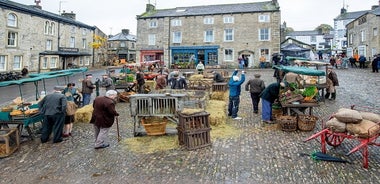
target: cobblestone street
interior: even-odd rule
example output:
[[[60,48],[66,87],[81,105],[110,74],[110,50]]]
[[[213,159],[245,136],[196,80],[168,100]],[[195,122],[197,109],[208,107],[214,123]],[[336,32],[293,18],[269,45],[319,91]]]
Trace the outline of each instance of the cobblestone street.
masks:
[[[321,130],[321,121],[317,122],[317,126],[312,132],[284,132],[275,125],[261,124],[261,115],[253,114],[251,100],[248,92],[244,91],[244,82],[242,90],[240,110],[238,115],[244,118],[237,121],[228,118],[227,122],[240,130],[239,136],[225,139],[213,139],[211,147],[189,151],[183,148],[146,154],[133,152],[129,149],[124,140],[117,142],[116,125],[111,128],[109,137],[111,145],[109,148],[96,150],[93,147],[93,130],[91,124],[81,123],[74,123],[73,137],[61,143],[57,144],[48,143],[41,144],[39,138],[22,142],[20,149],[10,156],[0,160],[0,183],[134,183],[271,183],[300,183],[304,184],[315,183],[378,183],[380,179],[380,148],[376,146],[369,147],[369,169],[363,169],[361,150],[348,156],[345,155],[360,142],[353,140],[346,140],[339,146],[335,148],[327,146],[327,154],[351,161],[347,164],[333,162],[315,161],[305,154],[310,154],[314,151],[320,151],[320,144],[317,140],[303,141],[313,134]],[[380,109],[380,100],[378,96],[380,89],[380,77],[378,73],[371,73],[371,69],[336,69],[340,85],[337,89],[337,99],[333,101],[328,100],[320,103],[320,107],[314,108],[314,114],[321,119],[328,116],[341,107],[349,107],[353,105],[368,106]],[[120,114],[120,131],[123,139],[133,137],[133,121],[130,115],[128,103],[118,103],[117,108]],[[272,68],[263,70],[248,70],[246,82],[255,73],[260,73],[267,86],[274,81]]]

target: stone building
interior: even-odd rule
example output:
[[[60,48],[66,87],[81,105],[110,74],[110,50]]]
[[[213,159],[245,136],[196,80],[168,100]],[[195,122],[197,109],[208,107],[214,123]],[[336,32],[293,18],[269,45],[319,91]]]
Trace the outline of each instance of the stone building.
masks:
[[[136,36],[129,33],[129,29],[122,29],[121,33],[115,34],[117,35],[111,36],[108,40],[108,50],[111,57],[116,57],[119,59],[124,59],[129,62],[135,62],[136,60]]]
[[[355,54],[366,56],[367,60],[371,61],[374,55],[380,53],[380,37],[379,33],[380,23],[380,6],[373,6],[372,10],[359,17],[351,22],[346,26],[347,30],[347,34],[348,38],[347,39],[348,43],[347,50],[347,55],[352,56]]]
[[[271,54],[280,52],[280,24],[281,18],[279,6],[277,0],[271,1],[250,3],[230,4],[184,7],[179,7],[171,9],[155,9],[154,5],[148,4],[145,12],[137,17],[137,52],[136,57],[137,61],[142,62],[157,60],[164,61],[165,64],[171,67],[179,66],[190,68],[195,66],[198,62],[202,61],[207,66],[223,65],[236,67],[238,58],[243,57],[248,58],[250,67],[258,66],[258,61],[261,54],[265,55],[269,62]]]
[[[75,20],[75,15],[73,12],[69,13],[64,12],[60,15],[43,10],[36,0],[37,5],[25,5],[6,0],[0,0],[0,38],[1,42],[6,44],[0,44],[0,71],[20,71],[24,66],[28,66],[30,71],[41,72],[53,70],[65,69],[69,66],[90,66],[94,63],[93,50],[89,45],[93,40],[93,34],[102,32],[95,27],[90,26]]]

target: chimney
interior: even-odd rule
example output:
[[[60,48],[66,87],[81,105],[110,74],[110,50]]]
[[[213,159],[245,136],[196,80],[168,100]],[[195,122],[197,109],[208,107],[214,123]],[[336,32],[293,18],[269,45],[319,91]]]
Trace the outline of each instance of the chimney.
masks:
[[[146,4],[146,12],[150,12],[155,10],[155,6],[151,4]]]
[[[129,29],[122,29],[122,34],[129,35]]]
[[[371,8],[371,10],[373,10],[379,7],[379,5],[373,5]]]
[[[61,16],[72,19],[72,20],[76,20],[76,14],[72,12],[74,11],[71,11],[71,13],[66,13],[64,10],[62,14],[61,15]]]
[[[344,14],[348,12],[347,11],[345,8],[341,8],[340,14]]]
[[[276,5],[278,4],[278,0],[272,0],[272,2],[275,6]],[[380,0],[379,0],[379,1],[380,1]]]

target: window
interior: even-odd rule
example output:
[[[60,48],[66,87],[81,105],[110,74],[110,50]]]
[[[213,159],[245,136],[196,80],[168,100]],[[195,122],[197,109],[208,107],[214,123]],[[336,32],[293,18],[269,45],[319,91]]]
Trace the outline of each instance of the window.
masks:
[[[131,43],[131,48],[135,48],[135,43]]]
[[[42,69],[47,69],[48,63],[48,59],[49,58],[45,57],[43,59],[42,65]]]
[[[48,21],[46,21],[45,24],[44,29],[44,33],[47,34],[48,34],[48,32],[50,25]]]
[[[52,57],[50,60],[50,68],[57,68],[57,59],[58,61],[57,57]]]
[[[361,55],[366,56],[366,46],[358,46],[358,54]]]
[[[270,40],[269,36],[269,32],[270,32],[269,28],[263,28],[259,30],[259,40],[262,41],[268,41]]]
[[[9,13],[8,15],[7,24],[8,26],[13,27],[17,27],[17,16],[13,13]]]
[[[16,47],[17,45],[17,33],[15,32],[8,32],[8,39],[7,46],[12,47]]]
[[[156,43],[156,37],[155,36],[157,35],[153,34],[149,34],[148,37],[148,45],[155,45]]]
[[[263,54],[264,56],[268,62],[269,56],[269,49],[260,49],[260,56],[259,56],[260,58]]]
[[[234,39],[234,34],[233,29],[225,29],[224,32],[224,41],[233,41]]]
[[[157,26],[157,22],[155,21],[150,21],[149,23],[149,27],[152,28],[156,28]]]
[[[182,36],[181,32],[173,32],[173,43],[181,43],[182,41]]]
[[[125,41],[121,41],[120,43],[120,47],[122,47],[122,48],[126,47],[126,42]]]
[[[87,48],[87,40],[86,39],[82,39],[82,48],[85,49]]]
[[[90,65],[90,59],[91,58],[87,57],[85,59],[85,64],[86,66]]]
[[[82,30],[82,34],[83,36],[87,35],[87,29],[83,28]]]
[[[16,69],[21,69],[22,60],[22,56],[14,56],[13,67],[13,69],[18,70]]]
[[[4,55],[0,55],[0,71],[5,71],[6,69],[6,56]]]
[[[353,33],[349,34],[349,44],[353,44],[353,34],[351,34]]]
[[[75,48],[75,37],[70,37],[70,46],[71,48]]]
[[[46,43],[46,50],[51,51],[52,49],[52,40],[47,40]]]
[[[373,28],[373,36],[377,36],[378,34],[378,29],[377,28]]]
[[[310,39],[311,42],[316,42],[316,36],[311,36]]]
[[[360,36],[361,42],[367,41],[366,40],[366,35],[364,30],[360,31]]]
[[[71,28],[71,33],[75,33],[76,32],[76,28],[77,27],[73,26]]]
[[[81,56],[79,59],[79,65],[82,66],[83,66],[84,60],[83,56],[82,58]]]
[[[233,49],[225,49],[224,52],[224,59],[227,61],[232,61],[233,59]]]
[[[269,15],[259,15],[259,22],[270,22],[270,18]]]
[[[171,25],[174,26],[182,26],[182,24],[181,20],[177,19],[175,19],[171,21]]]
[[[234,17],[230,16],[227,16],[222,19],[224,19],[224,23],[234,23]]]
[[[204,41],[205,42],[213,42],[214,41],[214,37],[213,30],[207,30],[206,32],[205,30]]]
[[[55,35],[55,23],[52,22],[51,25],[51,32],[50,33],[51,35]]]
[[[214,18],[204,18],[204,24],[214,24]]]

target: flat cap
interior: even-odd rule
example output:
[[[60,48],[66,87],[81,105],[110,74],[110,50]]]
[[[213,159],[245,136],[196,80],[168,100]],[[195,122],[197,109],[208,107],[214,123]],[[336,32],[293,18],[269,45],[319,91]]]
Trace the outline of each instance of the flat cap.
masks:
[[[90,73],[88,74],[85,75],[87,76],[92,76],[92,74]]]
[[[262,76],[259,74],[254,74],[255,79],[256,78],[260,78]]]

